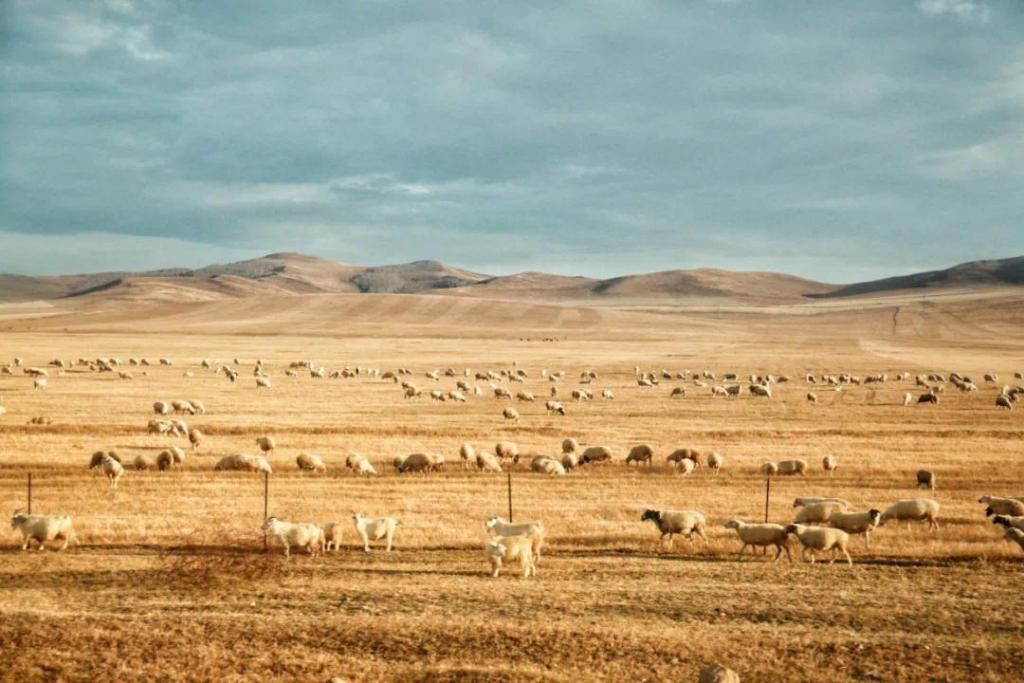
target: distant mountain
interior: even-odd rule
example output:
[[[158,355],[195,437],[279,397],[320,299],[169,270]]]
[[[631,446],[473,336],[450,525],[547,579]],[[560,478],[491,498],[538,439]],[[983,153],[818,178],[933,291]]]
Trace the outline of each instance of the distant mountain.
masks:
[[[809,296],[827,298],[842,297],[927,288],[950,287],[971,287],[1001,285],[1024,285],[1024,256],[999,260],[985,260],[966,262],[947,269],[886,278],[843,286],[823,293],[812,294]]]

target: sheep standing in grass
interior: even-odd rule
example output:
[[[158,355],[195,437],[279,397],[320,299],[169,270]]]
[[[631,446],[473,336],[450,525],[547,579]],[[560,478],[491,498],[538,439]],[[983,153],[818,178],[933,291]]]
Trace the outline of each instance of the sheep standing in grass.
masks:
[[[262,472],[268,474],[272,472],[269,462],[262,456],[243,454],[237,454],[222,457],[215,466],[214,471],[243,471]]]
[[[791,563],[792,559],[789,549],[789,536],[784,526],[776,524],[749,524],[737,519],[731,519],[724,524],[726,528],[734,529],[743,544],[737,556],[742,558],[744,550],[749,546],[754,554],[754,547],[761,547],[776,546],[777,552],[773,562],[777,561],[784,550]]]
[[[276,440],[271,436],[261,436],[256,439],[256,444],[264,454],[270,454],[276,449]]]
[[[162,401],[158,401],[153,403],[153,410],[155,414],[160,415],[168,415],[172,409],[168,403]]]
[[[927,521],[929,525],[929,530],[937,530],[939,525],[937,520],[940,506],[938,502],[930,499],[906,499],[898,501],[889,507],[881,516],[878,526],[884,526],[888,520],[906,521],[908,530],[912,521]]]
[[[933,472],[926,470],[919,470],[916,474],[917,488],[927,488],[930,490],[935,490],[936,484],[936,478]]]
[[[504,561],[518,559],[520,563],[523,579],[536,574],[536,565],[532,549],[532,538],[522,535],[514,535],[512,536],[501,536],[489,539],[484,545],[485,555],[491,564],[491,577],[498,578]]]
[[[378,474],[369,459],[362,455],[357,453],[351,453],[346,459],[346,467],[352,470],[356,475],[375,476]]]
[[[268,389],[272,388],[270,377],[260,376],[255,378],[256,385],[257,389],[263,388]],[[236,376],[237,378],[237,373],[233,373],[233,377],[229,376],[231,381],[235,381]]]
[[[909,393],[904,393],[903,402],[904,407],[908,407],[912,405],[914,400],[913,394]]]
[[[502,415],[505,421],[510,421],[516,423],[520,423],[520,416],[519,412],[515,409],[511,407],[508,407],[503,410]]]
[[[779,469],[777,463],[769,461],[762,464],[759,469],[760,473],[768,477],[770,477],[778,474]]]
[[[98,452],[93,455],[89,469],[99,468],[110,481],[111,488],[116,490],[119,479],[124,475],[124,468],[118,458],[111,453]]]
[[[611,451],[607,447],[601,446],[592,446],[585,449],[581,455],[580,460],[581,465],[593,463],[610,462],[613,458]]]
[[[436,469],[437,464],[435,456],[423,453],[414,453],[409,455],[402,459],[396,459],[395,467],[398,473],[403,474],[410,472],[430,473]]]
[[[628,465],[635,462],[639,465],[646,463],[648,466],[653,465],[654,450],[649,445],[645,444],[640,444],[632,448],[629,452],[626,459],[626,464]]]
[[[849,535],[841,529],[821,527],[812,527],[799,524],[791,524],[786,527],[786,533],[795,535],[803,546],[802,557],[810,556],[811,565],[816,561],[816,553],[831,550],[832,554],[829,562],[831,566],[840,552],[847,559],[849,566],[853,566],[852,560],[848,553],[847,548],[849,541]]]
[[[686,458],[676,461],[676,471],[684,476],[691,474],[696,468],[696,461]]]
[[[563,454],[575,453],[579,451],[580,446],[576,439],[570,437],[563,439],[561,446]]]
[[[316,556],[318,552],[322,552],[325,545],[325,538],[324,533],[318,525],[306,523],[293,523],[280,520],[273,516],[267,518],[263,527],[264,531],[278,538],[284,549],[284,555],[288,558],[292,546],[306,548],[311,556]]]
[[[563,475],[567,473],[561,462],[547,455],[536,455],[531,462],[531,470],[538,473],[556,475]]]
[[[809,525],[814,524],[822,524],[827,523],[834,512],[843,511],[848,507],[842,503],[832,501],[828,502],[822,502],[812,503],[801,507],[797,513],[793,523]]]
[[[137,455],[133,462],[134,469],[139,470],[148,470],[157,469],[157,461],[156,457],[149,455]]]
[[[866,548],[870,548],[870,534],[879,524],[881,520],[881,512],[875,508],[867,511],[858,512],[836,511],[831,514],[829,521],[830,526],[837,528],[851,535],[864,534]]]
[[[529,522],[513,524],[496,515],[491,515],[484,525],[493,536],[503,537],[516,536],[526,536],[531,540],[534,562],[539,563],[545,539],[545,530],[543,524],[539,522]]]
[[[664,546],[666,537],[668,538],[668,548],[672,547],[675,534],[684,535],[688,540],[692,540],[695,533],[707,543],[708,539],[704,533],[706,522],[705,516],[701,512],[693,510],[678,511],[674,510],[656,510],[648,509],[642,513],[641,522],[650,520],[654,522],[661,534],[659,544]]]
[[[849,507],[849,502],[844,499],[832,497],[798,497],[794,499],[792,507],[794,508],[819,503],[837,503],[844,507],[844,508]]]
[[[474,447],[468,443],[464,443],[460,446],[459,453],[462,462],[464,470],[468,468],[470,463],[475,461],[476,457],[476,452]]]
[[[1014,527],[1007,527],[1004,531],[1004,538],[1009,542],[1015,542],[1024,552],[1024,530]]]
[[[806,472],[808,468],[807,462],[803,460],[798,459],[796,460],[785,460],[777,463],[778,469],[778,474],[781,476],[789,476],[798,475],[802,477],[806,476]]]
[[[57,550],[65,550],[74,535],[71,517],[67,516],[43,515],[34,515],[26,513],[20,510],[15,510],[11,520],[11,528],[21,532],[23,539],[22,550],[26,551],[33,540],[38,544],[38,550],[43,552],[45,544],[50,541],[63,540],[63,545]]]
[[[504,463],[510,460],[514,465],[519,462],[520,455],[518,446],[514,442],[508,441],[500,441],[495,446],[495,455]]]
[[[339,549],[343,534],[343,525],[338,522],[328,522],[321,526],[324,536],[324,552],[332,550],[336,552]]]
[[[985,513],[987,517],[995,515],[1018,516],[1024,515],[1024,502],[1014,498],[986,495],[979,498],[979,502],[987,505]]]
[[[37,377],[34,381],[34,390],[42,390],[46,389],[47,385],[47,378],[43,377]]]
[[[1012,527],[1024,531],[1024,516],[995,515],[992,520],[992,524],[1000,525],[1004,527]]]
[[[725,462],[725,456],[713,451],[707,458],[707,465],[712,471],[715,476],[717,476],[721,468]]]
[[[835,471],[838,467],[838,459],[833,455],[825,455],[822,460],[822,468],[828,473],[830,477],[833,476]]]
[[[326,472],[326,466],[321,457],[315,454],[301,453],[296,457],[296,463],[299,469],[303,471],[311,471],[321,473]]]
[[[357,533],[363,542],[365,552],[370,552],[369,540],[386,539],[386,552],[391,552],[395,531],[400,524],[399,520],[393,517],[371,518],[365,516],[361,513],[357,513],[352,516]]]

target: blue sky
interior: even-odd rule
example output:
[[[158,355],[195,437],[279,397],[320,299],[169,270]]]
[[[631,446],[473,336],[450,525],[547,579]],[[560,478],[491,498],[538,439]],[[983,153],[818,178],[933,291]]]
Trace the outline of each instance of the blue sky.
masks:
[[[533,270],[600,276],[702,266],[783,271],[839,283],[1024,252],[1024,3],[1017,0],[887,0],[844,2],[782,0],[523,2],[177,2],[1,0],[0,13],[0,271],[34,274],[199,265],[290,249],[355,263],[376,264],[431,258],[494,274]]]

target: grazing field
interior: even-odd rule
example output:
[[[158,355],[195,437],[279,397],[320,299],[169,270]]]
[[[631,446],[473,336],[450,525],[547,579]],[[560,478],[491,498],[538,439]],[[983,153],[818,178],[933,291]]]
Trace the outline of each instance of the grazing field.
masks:
[[[0,511],[25,507],[27,474],[33,474],[33,512],[72,515],[79,540],[63,552],[21,552],[18,534],[5,531],[0,556],[0,678],[7,680],[444,680],[695,680],[704,664],[720,661],[750,680],[1012,681],[1021,675],[1023,555],[985,517],[981,495],[1024,495],[1024,409],[997,410],[994,397],[1024,366],[1020,296],[831,304],[770,313],[596,310],[468,301],[447,297],[338,297],[287,297],[237,311],[222,303],[110,311],[9,311],[0,334],[0,365],[20,355],[30,367],[54,360],[118,356],[133,379],[73,366],[37,391],[26,374],[0,375]],[[788,523],[795,495],[838,495],[859,509],[884,508],[899,498],[932,497],[940,503],[939,531],[890,523],[874,532],[870,550],[858,535],[849,544],[855,566],[800,563],[762,556],[735,558],[740,545],[727,519],[762,520],[765,510],[764,460],[807,459],[809,476],[772,480],[769,519]],[[529,457],[512,469],[514,520],[543,520],[549,538],[535,578],[521,579],[513,562],[494,580],[482,551],[487,515],[507,512],[506,476],[461,468],[460,443],[491,451],[498,440],[514,440],[525,454],[560,454],[561,440],[610,446],[619,462],[583,467],[561,478],[529,472]],[[212,471],[222,455],[256,452],[262,434],[276,438],[268,509],[282,519],[346,525],[342,549],[319,557],[263,551],[263,478],[259,474]],[[86,465],[95,450],[113,450],[129,460],[188,440],[146,434],[154,400],[200,399],[207,415],[182,417],[206,437],[180,468],[166,472],[128,470],[115,491]],[[639,388],[633,367],[646,371],[726,372],[789,375],[771,398],[714,398],[690,378]],[[639,519],[646,508],[699,509],[707,516],[709,543],[677,538],[672,549],[659,547],[657,529]],[[409,367],[425,396],[407,400],[394,382],[362,374],[347,380],[285,375],[289,362],[307,359],[328,369]],[[922,391],[894,374],[953,370],[974,376],[980,390],[964,394],[947,385],[938,405],[903,406],[903,393]],[[506,424],[489,385],[462,372],[511,369],[526,370],[527,382],[500,385],[537,394],[536,403],[513,401],[523,420]],[[350,521],[355,511],[401,518],[394,552],[363,552]],[[718,477],[703,468],[681,477],[664,459],[680,446],[727,457]],[[419,451],[445,454],[447,465],[441,473],[396,475],[390,464],[395,456]],[[804,376],[889,373],[889,382],[832,389],[806,383]],[[452,390],[458,378],[485,390],[463,404],[431,401],[429,389]],[[358,479],[343,466],[352,451],[369,456],[382,476]],[[649,443],[656,453],[653,467],[628,467],[622,462],[631,445]],[[301,473],[294,464],[300,451],[323,455],[327,474]],[[200,365],[201,359],[237,359],[238,383]],[[571,401],[581,371],[598,374],[591,402]],[[937,491],[915,489],[915,472],[922,467],[937,473]],[[543,405],[554,385],[569,414],[548,416]],[[272,378],[271,389],[257,389],[251,372],[258,357]],[[431,381],[425,372],[452,367],[459,377]],[[832,478],[820,469],[826,453],[840,461]],[[566,372],[557,384],[542,378],[541,370]],[[129,357],[149,358],[150,367],[126,367]],[[999,374],[998,386],[980,381],[986,371]],[[686,386],[686,397],[668,397],[676,386]]]

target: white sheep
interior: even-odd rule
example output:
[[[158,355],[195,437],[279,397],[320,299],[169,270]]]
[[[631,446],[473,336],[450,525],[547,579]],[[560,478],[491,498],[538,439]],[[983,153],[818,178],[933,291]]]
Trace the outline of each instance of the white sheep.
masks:
[[[778,474],[778,465],[774,462],[769,461],[762,464],[759,469],[760,473],[768,477]]]
[[[47,386],[48,381],[46,377],[37,377],[34,381],[34,390],[45,390]]]
[[[506,407],[502,412],[503,418],[507,421],[511,421],[516,423],[520,422],[520,416],[519,412],[515,409],[511,407]]]
[[[777,552],[773,562],[779,559],[784,550],[791,563],[792,559],[789,549],[789,537],[784,526],[776,524],[763,523],[749,524],[737,519],[731,519],[725,523],[724,527],[734,529],[743,544],[737,556],[742,557],[744,551],[749,545],[753,551],[753,547],[765,547],[775,545]]]
[[[844,507],[849,507],[849,502],[844,499],[832,497],[798,497],[794,499],[792,507],[794,508],[819,503],[837,503]]]
[[[825,455],[822,460],[822,466],[825,471],[828,472],[829,476],[833,476],[835,471],[838,467],[838,462],[837,458],[833,455]]]
[[[195,415],[196,411],[189,401],[183,400],[173,400],[171,403],[171,407],[174,412],[178,414],[184,414]]]
[[[688,458],[684,458],[676,461],[676,471],[685,476],[691,474],[696,468],[696,461]]]
[[[357,453],[351,453],[346,459],[346,467],[353,470],[356,475],[376,476],[378,473],[367,457]]]
[[[69,516],[37,515],[28,514],[20,510],[15,510],[11,520],[11,528],[20,531],[23,537],[22,551],[27,550],[31,541],[35,540],[38,544],[38,550],[43,552],[46,541],[63,540],[63,545],[57,550],[65,550],[75,534],[72,525],[72,521]]]
[[[531,539],[533,556],[536,563],[540,562],[541,554],[545,539],[545,528],[541,522],[530,522],[513,524],[496,515],[491,515],[484,524],[487,529],[492,535],[501,537],[514,536],[525,536]]]
[[[937,520],[940,504],[932,499],[904,499],[898,501],[889,507],[881,516],[878,526],[884,526],[890,519],[898,521],[906,521],[908,530],[912,521],[922,521],[927,520],[929,524],[929,530],[936,530],[940,527]]]
[[[155,414],[160,415],[169,415],[171,408],[169,404],[163,401],[156,401],[153,405],[153,410]]]
[[[645,444],[639,444],[631,449],[627,455],[626,460],[627,465],[635,461],[638,465],[642,464],[653,465],[654,450],[649,445]]]
[[[245,471],[262,472],[268,474],[272,472],[271,466],[265,457],[261,456],[244,454],[237,454],[222,457],[215,466],[215,471]]]
[[[474,447],[469,443],[463,443],[460,447],[459,452],[460,458],[462,461],[463,469],[468,469],[470,462],[476,461],[476,452]]]
[[[272,388],[272,384],[270,378],[263,376],[255,377],[255,381],[257,389],[263,388],[268,389]],[[235,377],[237,377],[237,373],[233,373],[234,377],[230,377],[233,382]]]
[[[475,455],[475,460],[477,467],[480,471],[488,471],[500,473],[503,471],[500,461],[495,455],[488,452],[477,452]]]
[[[852,560],[847,550],[849,535],[845,532],[836,528],[807,526],[800,524],[791,524],[786,527],[786,533],[795,535],[803,546],[802,557],[810,556],[810,563],[814,563],[816,559],[816,552],[829,550],[833,553],[829,562],[831,566],[840,552],[847,559],[849,566],[853,566]]]
[[[712,470],[713,474],[717,476],[721,468],[725,462],[725,458],[726,457],[716,452],[709,454],[707,460],[707,466]]]
[[[495,455],[503,462],[511,460],[513,464],[517,464],[520,458],[518,445],[510,441],[500,441],[495,446]]]
[[[1004,531],[1004,538],[1009,542],[1016,542],[1022,551],[1024,551],[1024,531],[1015,527],[1007,527]]]
[[[520,563],[523,579],[536,574],[536,563],[533,554],[533,543],[531,537],[524,535],[511,535],[492,538],[485,542],[484,548],[485,554],[491,564],[491,576],[498,579],[503,561],[518,559]]]
[[[207,411],[203,402],[199,400],[191,399],[190,398],[189,402],[195,412],[201,415],[205,415]]]
[[[995,515],[1020,516],[1024,514],[1024,502],[1014,498],[997,496],[986,495],[979,498],[978,502],[983,503],[987,505],[985,512],[986,518]]]
[[[607,447],[601,446],[592,446],[585,449],[580,456],[580,465],[586,464],[604,462],[610,462],[613,458],[611,451]]]
[[[805,476],[808,467],[806,461],[799,459],[794,460],[785,460],[777,463],[778,469],[778,474],[781,476],[789,476],[794,475]]]
[[[650,520],[654,522],[661,534],[659,543],[663,545],[668,537],[668,548],[672,547],[675,534],[685,535],[688,540],[692,540],[695,533],[707,543],[708,539],[704,533],[706,522],[705,516],[701,512],[693,510],[656,510],[648,509],[642,513],[641,522]]]
[[[300,453],[296,459],[296,464],[300,470],[317,472],[321,473],[326,472],[326,466],[319,455],[307,453]]]
[[[202,432],[195,428],[190,428],[187,433],[188,439],[191,445],[192,450],[198,450],[200,447],[204,436]]]
[[[531,470],[539,473],[555,475],[563,475],[567,473],[561,462],[547,455],[536,455],[531,462]]]
[[[369,541],[386,538],[386,552],[392,551],[394,533],[401,521],[392,517],[372,518],[366,517],[361,513],[357,513],[352,516],[357,533],[363,542],[365,552],[370,552]]]
[[[823,524],[828,522],[833,513],[839,511],[846,511],[847,505],[833,501],[812,503],[802,506],[797,513],[793,523],[808,525],[813,524]]]
[[[257,445],[263,453],[272,453],[276,447],[276,442],[273,436],[261,436],[256,439],[256,443]]]
[[[563,454],[575,453],[579,450],[580,446],[576,439],[570,437],[563,439],[561,446]]]
[[[324,552],[332,550],[336,552],[339,548],[343,535],[343,525],[338,522],[329,522],[322,525],[324,537]]]
[[[851,535],[858,534],[864,534],[866,548],[870,548],[870,532],[879,525],[881,518],[881,512],[875,508],[867,511],[855,512],[850,512],[839,510],[833,512],[828,521],[831,526],[839,529]]]
[[[89,469],[99,468],[109,480],[112,488],[116,490],[119,479],[124,475],[124,468],[119,460],[110,453],[97,452],[93,457]]]
[[[325,536],[323,531],[317,524],[303,523],[293,523],[281,520],[271,516],[266,519],[263,527],[264,531],[278,538],[284,548],[284,553],[286,557],[290,556],[290,550],[292,546],[306,548],[311,556],[323,551],[325,546]]]

